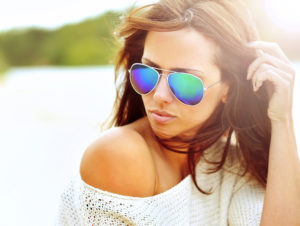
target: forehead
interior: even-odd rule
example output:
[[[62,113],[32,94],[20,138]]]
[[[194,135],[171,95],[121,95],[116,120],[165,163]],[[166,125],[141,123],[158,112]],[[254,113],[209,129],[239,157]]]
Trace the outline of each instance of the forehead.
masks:
[[[187,28],[179,30],[164,32],[149,31],[145,41],[143,57],[160,64],[159,65],[165,68],[184,67],[188,67],[196,69],[208,69],[214,65],[214,59],[216,51],[216,46],[213,41],[209,40],[199,32],[193,29]]]

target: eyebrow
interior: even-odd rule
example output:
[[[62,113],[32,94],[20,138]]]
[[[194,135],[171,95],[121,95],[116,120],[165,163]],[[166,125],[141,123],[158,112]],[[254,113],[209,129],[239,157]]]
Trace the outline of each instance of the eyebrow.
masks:
[[[179,72],[190,72],[197,73],[197,75],[202,76],[200,77],[205,76],[204,72],[200,70],[196,69],[186,68],[170,68],[172,69],[168,69],[168,70]],[[148,62],[149,66],[152,66],[163,70],[165,69],[163,69],[156,63],[152,61],[147,58],[143,57],[142,60],[144,60]]]

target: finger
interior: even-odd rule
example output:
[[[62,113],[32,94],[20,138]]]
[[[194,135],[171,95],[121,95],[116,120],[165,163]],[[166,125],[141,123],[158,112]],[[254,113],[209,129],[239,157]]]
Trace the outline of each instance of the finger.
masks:
[[[261,64],[254,74],[252,79],[252,83],[258,82],[257,78],[259,75],[260,74],[266,72],[274,72],[280,75],[283,79],[290,80],[288,81],[293,82],[293,76],[290,74],[277,68],[272,65],[264,63],[262,64]]]
[[[283,90],[283,88],[282,88],[283,86],[286,91],[290,83],[286,80],[281,77],[276,73],[272,71],[273,72],[267,72],[261,73],[259,77],[260,77],[257,81],[253,87],[253,91],[256,92],[260,89],[264,82],[268,81],[272,83],[276,91],[279,92],[279,90]],[[279,84],[283,85],[282,86],[281,88]]]
[[[252,79],[253,90],[256,92],[261,86],[262,86],[263,82],[267,81],[267,80],[274,84],[275,88],[278,89],[282,89],[279,87],[284,87],[287,85],[289,85],[292,90],[294,88],[290,85],[292,82],[291,75],[274,67],[270,65],[266,65],[266,67],[261,67],[255,74]]]
[[[292,67],[292,66],[275,57],[265,53],[263,53],[263,54],[252,62],[248,68],[247,77],[248,81],[249,80],[262,64],[269,64],[280,69],[281,70],[286,72],[290,74],[294,77],[295,75],[295,71]]]
[[[256,49],[260,49],[264,51],[264,52],[279,58],[286,62],[287,64],[291,64],[289,60],[278,44],[274,42],[256,41],[248,43],[249,46],[254,48]]]

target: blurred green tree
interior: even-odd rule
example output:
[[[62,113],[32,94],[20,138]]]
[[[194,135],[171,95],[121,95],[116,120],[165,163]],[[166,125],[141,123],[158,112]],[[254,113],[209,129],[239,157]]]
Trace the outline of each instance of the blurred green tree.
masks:
[[[0,52],[0,76],[4,74],[3,73],[9,68],[9,66],[6,59],[1,51]]]
[[[52,31],[33,28],[26,30],[18,30],[7,32],[0,34],[0,49],[4,54],[8,62],[13,66],[51,65],[99,65],[108,64],[116,51],[115,38],[114,40],[113,33],[114,28],[120,21],[120,13],[116,12],[107,12],[99,17],[87,20],[81,23],[72,25],[68,25],[56,30]]]

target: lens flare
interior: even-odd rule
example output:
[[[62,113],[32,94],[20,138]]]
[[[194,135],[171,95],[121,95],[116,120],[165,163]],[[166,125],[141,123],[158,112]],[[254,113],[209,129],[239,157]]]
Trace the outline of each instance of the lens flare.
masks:
[[[300,7],[300,1],[294,0],[284,0],[286,1],[278,0],[264,0],[264,7],[267,13],[273,22],[281,28],[286,31],[291,32],[300,32],[300,15],[299,11]]]

